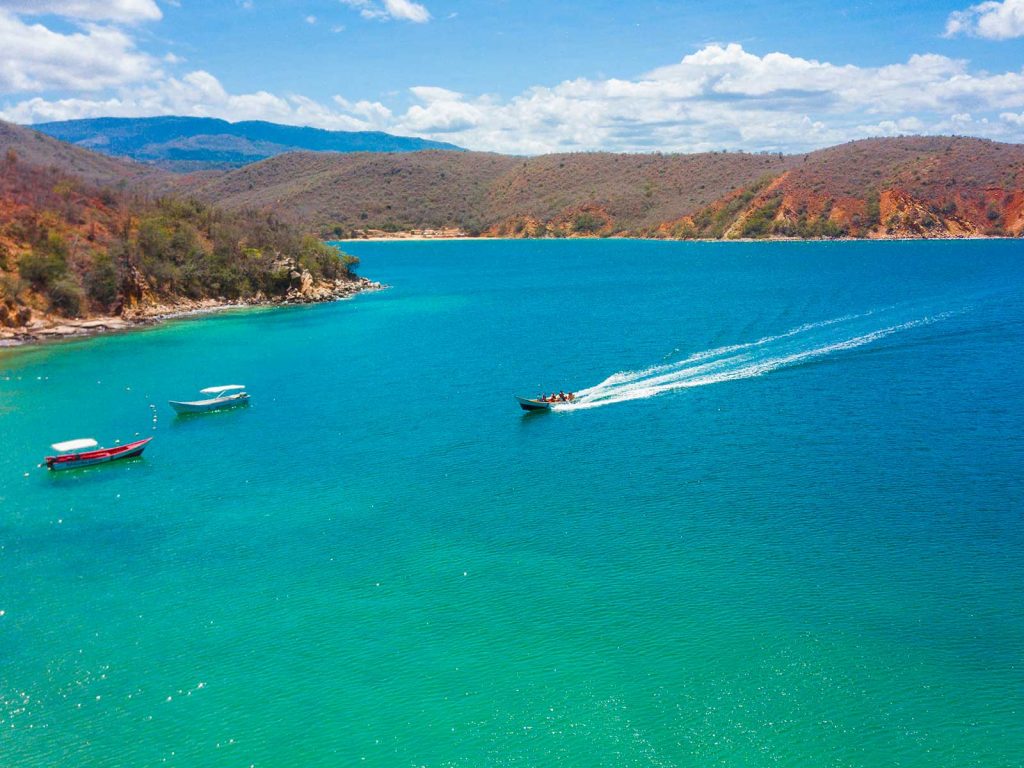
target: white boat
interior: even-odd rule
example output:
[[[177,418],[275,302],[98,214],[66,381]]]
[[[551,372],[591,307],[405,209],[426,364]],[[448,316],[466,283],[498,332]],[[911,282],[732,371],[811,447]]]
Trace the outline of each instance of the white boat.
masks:
[[[551,410],[553,403],[548,401],[535,398],[530,398],[519,396],[514,397],[524,411],[544,411]]]
[[[207,399],[195,401],[168,401],[172,408],[179,414],[203,413],[245,405],[249,403],[249,396],[244,390],[244,385],[222,385],[201,389],[200,393],[214,396]]]

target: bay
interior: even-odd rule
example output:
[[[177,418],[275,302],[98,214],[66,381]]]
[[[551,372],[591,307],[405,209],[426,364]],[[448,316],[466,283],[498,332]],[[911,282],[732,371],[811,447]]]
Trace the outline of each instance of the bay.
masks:
[[[1017,765],[1024,750],[1024,583],[1021,469],[1024,465],[1024,264],[1015,241],[864,243],[671,243],[615,240],[346,243],[367,276],[393,287],[337,304],[215,314],[132,333],[0,353],[0,763],[6,766],[93,765],[454,766]],[[57,475],[38,466],[51,442],[86,435],[107,443],[136,435],[155,437],[142,459]],[[226,382],[246,384],[251,407],[197,418],[177,419],[165,402]],[[511,395],[576,390],[579,406],[523,416]]]

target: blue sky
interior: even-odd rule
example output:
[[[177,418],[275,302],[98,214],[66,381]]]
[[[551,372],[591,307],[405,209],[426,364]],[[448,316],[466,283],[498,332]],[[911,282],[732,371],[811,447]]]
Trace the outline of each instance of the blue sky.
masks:
[[[477,149],[532,154],[554,151],[696,151],[714,149],[801,151],[866,136],[911,133],[962,133],[1009,141],[1024,141],[1024,0],[835,2],[736,0],[731,3],[479,0],[0,0],[0,118],[24,123],[106,115],[194,114],[426,136]]]

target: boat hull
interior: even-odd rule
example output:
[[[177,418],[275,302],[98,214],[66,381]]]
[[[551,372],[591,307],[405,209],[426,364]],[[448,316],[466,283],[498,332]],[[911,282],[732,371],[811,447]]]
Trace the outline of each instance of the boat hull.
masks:
[[[248,394],[243,393],[226,397],[212,398],[207,400],[187,402],[168,401],[172,408],[179,414],[186,414],[205,413],[247,405],[250,400]]]
[[[515,398],[522,410],[529,412],[544,411],[550,411],[553,404],[551,403],[523,397],[515,396]]]
[[[58,471],[82,468],[111,462],[117,460],[137,457],[141,455],[152,438],[148,438],[113,448],[102,448],[97,450],[79,453],[63,454],[45,457],[45,462],[49,470]]]

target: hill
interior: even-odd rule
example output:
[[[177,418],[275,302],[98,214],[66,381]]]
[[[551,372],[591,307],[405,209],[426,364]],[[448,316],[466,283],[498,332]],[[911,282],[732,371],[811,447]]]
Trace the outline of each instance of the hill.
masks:
[[[220,119],[167,116],[142,118],[98,118],[44,123],[31,126],[36,130],[63,141],[109,155],[124,157],[174,171],[193,171],[214,168],[233,168],[288,152],[304,150],[322,152],[409,152],[430,149],[459,150],[455,145],[412,137],[402,137],[380,132],[357,132],[333,131],[255,121],[232,123]]]
[[[778,175],[794,162],[776,155],[725,154],[665,155],[567,154],[525,158],[483,153],[420,152],[401,155],[340,155],[288,154],[222,174],[186,180],[186,187],[205,199],[217,199],[227,206],[275,210],[325,234],[343,234],[356,230],[379,229],[387,231],[454,226],[475,234],[537,234],[540,224],[550,225],[552,234],[574,226],[575,221],[587,224],[593,232],[629,231],[658,224],[685,211],[699,208],[767,174]]]
[[[997,235],[1019,236],[1024,230],[1024,146],[958,137],[902,137],[864,140],[796,156],[714,153],[687,155],[583,153],[521,158],[483,153],[420,152],[400,155],[290,153],[225,173],[183,178],[183,188],[228,207],[273,210],[325,236],[346,236],[369,232],[454,228],[468,233],[496,236],[628,236],[685,238],[832,237],[920,237]]]
[[[154,184],[163,184],[161,172],[97,155],[0,122],[0,345],[21,338],[71,334],[98,325],[70,325],[61,319],[112,315],[128,320],[210,304],[237,302],[311,301],[346,295],[368,286],[351,272],[356,261],[267,213],[248,210],[227,211],[192,199],[153,197],[141,185],[147,176],[156,173]],[[112,326],[109,316],[99,325]]]
[[[788,171],[762,184],[742,188],[712,205],[660,227],[660,233],[670,236],[721,237],[800,237],[845,236],[865,238],[903,237],[1020,236],[1024,230],[1024,146],[962,137],[905,137],[856,141],[799,157]]]
[[[28,128],[0,121],[0,148],[4,153],[13,151],[24,164],[40,168],[58,168],[88,184],[122,189],[148,183],[158,183],[165,174],[157,169],[120,159],[113,158],[73,146]]]

